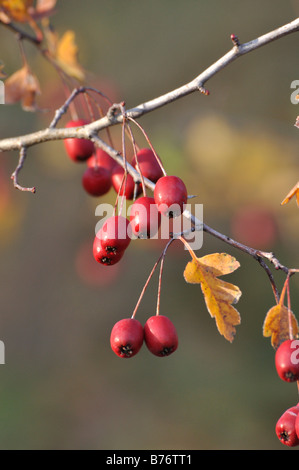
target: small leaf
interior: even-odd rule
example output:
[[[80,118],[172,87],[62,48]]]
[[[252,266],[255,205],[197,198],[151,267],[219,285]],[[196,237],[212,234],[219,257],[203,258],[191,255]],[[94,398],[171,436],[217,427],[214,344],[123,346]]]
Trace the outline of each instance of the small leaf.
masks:
[[[275,350],[281,343],[289,338],[289,312],[287,307],[281,304],[277,304],[269,310],[266,316],[263,327],[263,337],[271,337],[271,343]],[[298,334],[298,324],[294,314],[290,311],[290,316],[292,325],[291,326],[294,337]]]
[[[84,80],[85,75],[83,70],[81,66],[79,65],[77,57],[78,55],[78,48],[75,41],[75,32],[68,30],[70,31],[66,31],[59,41],[57,45],[56,58],[60,66],[64,71],[68,75],[79,80],[80,81]]]
[[[5,82],[5,100],[6,104],[12,104],[20,101],[24,110],[29,111],[36,110],[36,95],[40,93],[39,83],[35,75],[33,75],[29,68],[25,65],[8,78]]]
[[[187,265],[184,272],[184,277],[187,283],[200,284],[207,308],[210,314],[215,320],[219,333],[225,337],[228,341],[232,342],[236,333],[235,326],[240,324],[240,317],[239,312],[231,305],[238,302],[241,295],[240,289],[235,285],[222,280],[217,277],[223,275],[231,273],[240,266],[237,260],[233,257],[225,253],[217,253],[208,255],[201,258],[197,258],[192,250],[192,260]]]
[[[299,207],[299,182],[296,183],[296,184],[290,191],[281,203],[281,205],[288,203],[295,195],[296,197],[297,206]]]

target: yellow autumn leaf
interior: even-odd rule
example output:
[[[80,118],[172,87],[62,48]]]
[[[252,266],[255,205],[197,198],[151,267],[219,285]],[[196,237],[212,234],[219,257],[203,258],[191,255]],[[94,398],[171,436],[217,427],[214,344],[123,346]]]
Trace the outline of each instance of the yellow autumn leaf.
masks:
[[[58,42],[57,46],[56,55],[56,59],[63,70],[68,75],[80,81],[83,81],[85,77],[84,71],[79,64],[78,59],[78,48],[75,41],[75,33],[70,30],[65,32]]]
[[[4,11],[7,16],[13,20],[20,22],[27,22],[30,17],[29,10],[32,6],[33,4],[33,0],[0,0],[0,8]]]
[[[297,337],[298,331],[299,333],[298,324],[296,318],[292,312],[290,312],[290,315],[287,307],[281,304],[277,304],[268,311],[263,325],[263,337],[271,337],[271,342],[272,346],[276,349],[282,342],[286,340],[290,337],[289,318],[291,319],[291,327],[293,335]]]
[[[291,189],[287,195],[281,203],[281,205],[288,203],[295,195],[296,197],[297,206],[299,207],[299,181],[298,181],[295,186]]]
[[[225,253],[216,253],[205,256],[201,258],[197,258],[193,252],[191,252],[192,259],[187,265],[184,272],[184,277],[187,283],[200,284],[207,308],[212,318],[215,318],[216,323],[219,333],[225,337],[228,341],[232,342],[236,332],[235,326],[241,322],[239,313],[232,305],[238,302],[241,292],[238,286],[219,279],[218,276],[229,274],[236,270],[240,265],[238,261],[233,257]]]

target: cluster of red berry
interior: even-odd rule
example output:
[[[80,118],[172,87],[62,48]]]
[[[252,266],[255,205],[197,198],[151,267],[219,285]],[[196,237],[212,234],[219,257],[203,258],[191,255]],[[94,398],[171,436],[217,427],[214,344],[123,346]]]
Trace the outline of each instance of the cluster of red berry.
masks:
[[[286,382],[298,382],[299,387],[299,340],[289,339],[280,344],[275,353],[275,364],[277,372],[280,378]],[[290,447],[299,446],[299,403],[296,405],[291,407],[284,412],[277,422],[275,429],[278,439],[284,444]]]
[[[66,150],[70,158],[76,162],[88,162],[82,178],[82,184],[87,193],[93,196],[101,196],[105,194],[113,187],[119,197],[134,200],[131,206],[129,219],[123,215],[115,214],[107,219],[96,234],[93,244],[93,256],[97,262],[106,266],[114,265],[121,260],[133,237],[145,239],[151,238],[158,232],[161,222],[161,217],[173,218],[181,215],[188,198],[187,190],[183,181],[177,176],[167,176],[160,161],[151,148],[142,148],[136,152],[131,164],[139,173],[141,178],[146,178],[155,184],[153,197],[149,197],[144,191],[144,187],[140,182],[136,183],[130,174],[104,151],[95,147],[90,140],[74,138],[64,139]],[[157,312],[155,316],[150,317],[143,327],[134,317],[122,319],[114,325],[111,333],[110,342],[112,350],[120,357],[127,358],[133,357],[140,349],[144,341],[152,353],[160,357],[167,356],[176,350],[178,345],[178,337],[175,327],[168,317],[161,315]],[[86,120],[81,119],[76,121],[70,121],[65,127],[77,127],[87,124]],[[142,190],[144,194],[140,196]]]
[[[144,342],[151,353],[157,356],[162,357],[168,356],[176,350],[178,346],[178,336],[175,327],[171,321],[167,316],[159,315],[154,315],[147,320],[144,326],[135,318],[126,318],[117,322],[112,329],[110,339],[111,348],[119,357],[126,358],[134,357],[141,348]]]

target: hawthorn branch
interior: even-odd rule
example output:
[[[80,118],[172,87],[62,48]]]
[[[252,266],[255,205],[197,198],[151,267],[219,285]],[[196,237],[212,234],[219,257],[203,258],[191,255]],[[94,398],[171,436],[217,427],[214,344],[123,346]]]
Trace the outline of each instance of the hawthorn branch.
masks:
[[[36,192],[36,188],[34,187],[25,187],[19,184],[18,179],[19,172],[20,172],[23,167],[26,158],[26,154],[27,150],[26,147],[21,147],[20,152],[20,154],[18,164],[14,172],[12,173],[11,178],[13,182],[15,188],[22,191],[26,191],[34,193]]]
[[[197,218],[189,211],[185,209],[183,216],[190,220],[192,224],[191,228],[179,233],[170,233],[170,237],[174,239],[179,239],[190,235],[190,233],[197,231],[203,231],[229,245],[249,255],[259,263],[266,273],[269,279],[276,302],[279,302],[280,295],[272,273],[269,267],[265,261],[266,258],[275,268],[275,270],[282,270],[288,277],[299,271],[298,269],[294,269],[284,266],[274,254],[273,252],[268,252],[250,247],[237,241],[226,235],[214,229]]]
[[[39,38],[30,34],[27,32],[21,29],[13,23],[11,21],[7,22],[0,20],[0,24],[9,29],[16,34],[17,38],[21,40],[27,40],[32,43],[38,46],[41,44],[42,40]]]
[[[24,188],[18,184],[18,174],[22,167],[26,156],[26,150],[30,147],[44,142],[69,138],[82,138],[92,140],[96,145],[104,150],[122,166],[126,165],[126,169],[133,177],[135,182],[140,182],[140,174],[128,162],[124,162],[123,156],[117,151],[104,142],[98,135],[99,131],[118,124],[124,124],[124,119],[136,120],[145,114],[153,111],[197,91],[209,96],[209,92],[205,87],[206,82],[238,58],[283,37],[299,30],[299,18],[259,37],[249,42],[242,44],[237,36],[231,34],[231,39],[234,47],[209,67],[188,83],[176,89],[130,109],[126,110],[125,117],[119,110],[119,105],[112,105],[105,116],[87,125],[76,128],[56,128],[57,123],[75,97],[85,90],[83,86],[75,90],[63,106],[57,111],[53,120],[48,128],[26,135],[0,140],[0,151],[20,150],[20,157],[18,165],[12,177],[16,188],[23,190],[30,190],[30,188]],[[218,232],[197,219],[188,211],[184,211],[184,216],[189,218],[195,228],[201,227],[203,231],[248,254],[258,261],[268,275],[276,299],[280,298],[271,271],[263,259],[267,259],[278,269],[288,274],[297,270],[291,270],[280,263],[273,253],[257,250],[242,244],[225,235]],[[149,189],[154,190],[155,185],[145,177],[144,182]]]
[[[273,292],[275,299],[278,304],[280,296],[278,289],[271,271],[265,261],[266,258],[269,262],[273,264],[276,270],[280,270],[289,275],[291,270],[282,264],[276,257],[273,252],[268,252],[253,248],[243,244],[217,231],[210,227],[206,224],[203,224],[203,231],[217,238],[239,250],[249,255],[255,259],[265,271],[269,279]]]
[[[247,43],[233,42],[233,48],[190,82],[165,94],[127,110],[126,117],[135,119],[197,91],[208,93],[204,86],[207,81],[238,58],[283,37],[299,30],[299,17],[293,21],[259,37]],[[87,138],[103,129],[123,122],[123,117],[122,113],[116,113],[117,108],[112,107],[104,117],[78,129],[75,135],[71,129],[47,129],[23,136],[0,140],[0,151],[20,149],[21,145],[28,147],[39,143],[48,141],[74,137],[83,138]]]

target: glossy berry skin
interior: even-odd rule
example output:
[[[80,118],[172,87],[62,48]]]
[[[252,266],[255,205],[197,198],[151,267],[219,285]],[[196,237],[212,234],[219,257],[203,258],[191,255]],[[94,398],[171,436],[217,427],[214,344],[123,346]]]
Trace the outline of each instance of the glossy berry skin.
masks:
[[[159,212],[155,203],[154,198],[145,196],[139,198],[132,204],[130,214],[130,223],[132,230],[132,232],[136,237],[144,239],[154,237],[158,231],[160,224],[161,220],[161,216]]]
[[[162,357],[167,356],[171,354],[177,349],[178,345],[178,336],[175,327],[169,318],[165,316],[161,315],[156,315],[149,318],[148,319],[144,326],[144,337],[146,345],[150,352],[157,356]]]
[[[184,210],[184,206],[187,202],[187,198],[188,196],[186,187],[183,181],[179,177],[175,176],[162,176],[157,182],[155,186],[154,193],[154,199],[159,211],[162,214],[170,218],[180,216]]]
[[[144,333],[143,328],[140,322],[133,318],[128,318],[120,320],[116,323],[112,329],[110,337],[110,344],[112,349],[116,355],[122,358],[130,358],[137,354],[141,348],[144,340]]]
[[[72,138],[64,139],[64,144],[68,155],[72,161],[79,162],[85,162],[93,154],[95,149],[94,145],[90,140],[86,139]],[[82,119],[70,121],[66,124],[65,128],[76,127],[80,127],[84,125],[89,124],[89,121]]]
[[[275,366],[278,374],[281,379],[287,382],[294,382],[299,380],[299,344],[298,340],[293,340],[289,339],[280,344],[276,351],[275,356]]]
[[[276,424],[275,431],[278,438],[282,444],[292,447],[299,445],[299,438],[296,432],[295,424],[298,416],[299,409],[298,405],[294,407],[292,407],[285,411],[279,419]]]
[[[135,184],[133,177],[128,173],[127,174],[126,182],[124,181],[122,185],[124,170],[118,163],[112,171],[111,178],[113,187],[116,193],[119,193],[120,196],[124,195],[126,199],[131,200],[134,198]],[[137,190],[137,196],[141,191],[141,187],[138,183]],[[121,191],[120,189],[121,186]]]
[[[136,170],[138,161],[139,169],[143,176],[147,178],[151,181],[155,183],[163,176],[163,171],[153,152],[150,148],[142,148],[137,153],[137,162],[136,162],[135,156],[132,161],[132,165]]]
[[[110,175],[114,168],[117,164],[115,160],[107,153],[103,150],[99,148],[96,148],[96,150],[94,154],[87,160],[87,166],[90,167],[98,166],[99,167],[104,168],[109,171]]]
[[[101,228],[98,233],[96,237],[100,239],[102,248],[103,248],[109,253],[119,253],[125,251],[129,245],[131,240],[131,232],[129,220],[125,217],[119,215],[110,217],[106,220]]]
[[[295,431],[298,438],[299,440],[299,411],[295,420]],[[298,409],[299,408],[299,404],[297,404]]]
[[[95,236],[93,244],[93,255],[95,260],[99,263],[106,266],[110,266],[114,265],[120,261],[124,254],[124,251],[108,251],[102,246],[100,238],[97,237],[99,236]]]
[[[87,193],[93,196],[101,196],[107,193],[110,189],[112,184],[111,181],[110,173],[107,169],[100,167],[87,167],[82,177],[82,183],[83,187]]]

